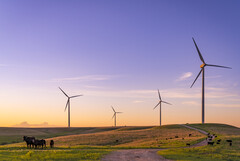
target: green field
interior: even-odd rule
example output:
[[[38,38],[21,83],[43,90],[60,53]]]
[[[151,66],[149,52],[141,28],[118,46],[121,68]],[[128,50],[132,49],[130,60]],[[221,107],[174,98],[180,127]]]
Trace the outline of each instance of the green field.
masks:
[[[189,126],[195,127],[209,132],[212,134],[216,134],[217,136],[218,137],[214,139],[214,143],[215,142],[213,146],[208,145],[208,146],[199,147],[191,148],[187,148],[177,149],[177,148],[160,151],[157,153],[168,159],[186,161],[186,160],[203,161],[201,160],[208,161],[240,161],[240,128],[235,127],[223,124],[190,124]],[[229,139],[233,141],[233,143],[231,147],[228,142],[225,141]],[[220,144],[216,144],[216,143],[218,139],[222,140]]]
[[[24,128],[0,128],[0,139],[2,143],[5,141],[6,145],[0,145],[0,158],[3,160],[98,160],[106,154],[113,150],[135,148],[157,148],[184,147],[188,143],[195,143],[204,138],[205,136],[198,132],[178,125],[168,125],[160,127],[138,127],[100,128]],[[22,140],[22,135],[34,136],[37,138],[47,138],[47,145],[52,138],[55,142],[55,148],[51,149],[48,147],[45,149],[32,149],[26,148],[26,144]],[[192,137],[187,136],[191,132]],[[11,143],[14,142],[20,142],[21,143]],[[176,139],[175,136],[179,136]]]

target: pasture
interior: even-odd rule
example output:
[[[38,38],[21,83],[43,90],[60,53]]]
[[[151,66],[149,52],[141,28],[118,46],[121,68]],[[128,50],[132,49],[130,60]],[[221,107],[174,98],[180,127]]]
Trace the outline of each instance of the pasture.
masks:
[[[0,138],[9,138],[10,140],[5,140],[8,144],[0,146],[0,157],[4,160],[99,160],[105,155],[114,150],[120,149],[141,148],[167,148],[182,147],[186,146],[186,143],[195,143],[205,138],[205,136],[198,132],[178,125],[166,125],[161,127],[138,127],[100,128],[69,128],[71,129],[63,128],[11,128],[11,130],[5,130],[5,132],[1,131]],[[44,137],[47,142],[47,149],[32,149],[26,148],[26,144],[19,139],[20,143],[10,143],[16,138],[22,139],[22,135],[33,135],[37,138]],[[49,142],[52,138],[55,142],[55,147],[52,149],[49,148]],[[14,130],[18,131],[19,133],[14,132]],[[191,132],[192,136],[188,137]]]
[[[231,161],[239,161],[240,159],[240,128],[234,127],[229,125],[221,124],[190,124],[189,126],[195,127],[203,130],[207,131],[212,134],[216,134],[217,136],[218,137],[213,140],[215,145],[211,146],[210,145],[201,147],[189,148],[176,149],[176,148],[160,151],[157,153],[168,159],[177,160],[186,160],[203,161],[201,160],[208,161],[222,161],[226,160]],[[227,140],[232,140],[232,146],[230,146],[228,142],[225,141]],[[221,144],[216,144],[219,139],[223,140],[219,143]]]

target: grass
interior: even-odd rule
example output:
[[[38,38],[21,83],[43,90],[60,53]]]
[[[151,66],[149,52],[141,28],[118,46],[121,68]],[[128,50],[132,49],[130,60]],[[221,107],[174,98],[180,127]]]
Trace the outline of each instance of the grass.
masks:
[[[169,126],[143,128],[137,127],[133,127],[125,128],[127,127],[120,128],[116,130],[99,132],[97,133],[83,134],[66,136],[56,137],[54,139],[56,143],[56,146],[67,146],[65,145],[72,146],[84,145],[93,146],[106,146],[122,148],[126,147],[127,148],[131,147],[140,148],[160,148],[177,147],[181,147],[185,146],[187,142],[192,142],[190,143],[197,142],[195,141],[201,139],[205,136],[196,131],[188,129],[184,127],[177,125],[167,125]],[[193,137],[188,137],[188,133],[192,133]],[[176,135],[179,138],[175,138]]]
[[[23,141],[23,137],[24,135],[31,136],[35,136],[35,137],[40,139],[51,138],[59,136],[73,135],[76,134],[97,133],[95,132],[108,131],[114,130],[117,128],[109,127],[100,127],[96,128],[94,127],[74,128],[20,128],[4,127],[0,127],[0,145],[22,142]]]
[[[168,159],[185,161],[186,160],[203,161],[201,160],[208,161],[240,161],[240,130],[239,128],[228,125],[220,124],[190,124],[189,126],[195,127],[217,135],[217,137],[214,141],[216,142],[213,146],[207,146],[191,148],[187,148],[177,149],[177,148],[160,151],[157,153]],[[230,147],[228,142],[225,141],[230,138],[233,142],[232,147],[231,145]],[[216,144],[217,139],[222,139],[221,143],[220,144]]]
[[[39,161],[52,160],[50,161],[59,160],[69,160],[67,161],[76,160],[100,160],[101,157],[113,150],[110,149],[85,149],[79,148],[81,149],[75,148],[59,148],[39,150],[38,149],[34,149],[18,148],[20,149],[12,148],[5,148],[7,149],[1,148],[0,152],[0,156],[1,160],[8,161],[30,160],[33,161]]]
[[[195,143],[204,138],[204,135],[196,131],[177,125],[165,125],[167,126],[155,127],[130,127],[108,128],[33,128],[8,128],[4,130],[0,129],[0,139],[2,142],[12,143],[0,146],[0,160],[99,160],[105,155],[114,150],[120,149],[153,148],[184,147],[187,142]],[[53,139],[55,142],[55,149],[46,148],[48,149],[27,149],[25,142],[15,143],[21,141],[23,135],[31,135],[38,138],[42,137],[47,138],[47,145],[49,145],[49,140]],[[190,132],[193,136],[191,137],[187,137]],[[178,135],[178,139],[174,137]]]

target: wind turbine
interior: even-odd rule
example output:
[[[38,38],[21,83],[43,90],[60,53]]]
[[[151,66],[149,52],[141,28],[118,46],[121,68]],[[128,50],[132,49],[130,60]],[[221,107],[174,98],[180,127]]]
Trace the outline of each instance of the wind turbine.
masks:
[[[161,104],[162,102],[166,104],[173,105],[169,103],[162,100],[160,94],[159,90],[158,89],[159,100],[158,104],[152,109],[155,109],[159,104],[160,110],[160,127],[161,125]]]
[[[195,41],[194,38],[192,38],[196,48],[201,61],[202,61],[203,64],[200,67],[201,69],[199,73],[196,78],[192,84],[190,88],[192,88],[192,87],[198,78],[201,73],[202,73],[202,124],[206,123],[205,122],[205,106],[204,91],[204,68],[207,66],[217,67],[224,68],[232,69],[232,68],[224,66],[217,65],[207,64],[205,62]]]
[[[111,106],[114,113],[113,118],[112,116],[112,120],[114,118],[115,121],[114,122],[116,128],[116,114],[119,113],[123,113],[121,112],[116,112],[114,108]]]
[[[68,99],[67,100],[66,106],[64,111],[66,111],[66,110],[68,106],[68,128],[70,128],[70,99],[73,98],[81,96],[84,96],[82,95],[68,96],[60,87],[59,88]]]

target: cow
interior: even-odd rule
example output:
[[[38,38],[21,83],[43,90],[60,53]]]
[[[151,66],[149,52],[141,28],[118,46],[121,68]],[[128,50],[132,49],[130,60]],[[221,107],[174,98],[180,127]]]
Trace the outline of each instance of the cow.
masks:
[[[213,145],[215,143],[213,142],[208,142],[208,145]]]
[[[42,140],[35,140],[34,144],[36,149],[38,146],[41,146],[43,150],[43,148],[44,144],[46,149],[46,142],[43,138]]]
[[[190,143],[185,144],[190,147]]]
[[[54,146],[54,141],[52,140],[50,140],[50,147],[53,148]]]
[[[31,149],[31,146],[34,147],[35,137],[33,137],[23,136],[23,139],[26,143],[28,148],[29,146]]]

